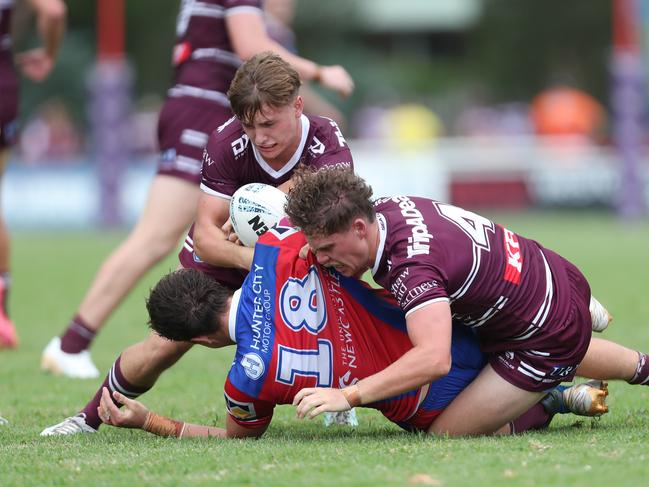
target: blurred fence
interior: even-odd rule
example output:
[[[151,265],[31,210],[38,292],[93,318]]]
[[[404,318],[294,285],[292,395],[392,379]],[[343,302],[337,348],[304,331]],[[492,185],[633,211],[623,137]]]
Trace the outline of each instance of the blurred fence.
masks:
[[[534,137],[488,138],[445,138],[434,141],[350,141],[357,170],[373,187],[375,196],[402,194],[426,196],[474,209],[487,208],[502,208],[522,210],[532,207],[614,207],[620,190],[620,165],[617,154],[612,148],[593,145],[581,139],[542,139]],[[3,190],[3,206],[9,225],[13,228],[85,229],[99,227],[101,182],[91,161],[70,165],[27,167],[14,160],[6,174]],[[144,203],[147,191],[155,170],[154,156],[147,160],[134,161],[122,180],[119,209],[124,223],[130,225],[136,220]],[[642,165],[646,201],[649,205],[649,158],[644,157]]]

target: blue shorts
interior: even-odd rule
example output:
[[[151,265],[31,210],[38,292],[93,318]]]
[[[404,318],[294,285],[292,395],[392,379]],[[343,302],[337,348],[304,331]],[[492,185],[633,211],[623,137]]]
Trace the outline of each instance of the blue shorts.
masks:
[[[466,388],[481,371],[487,363],[486,355],[481,351],[477,337],[471,329],[463,325],[454,323],[453,325],[451,350],[452,360],[451,369],[447,375],[431,383],[425,397],[416,413],[408,421],[396,423],[401,427],[409,431],[427,430],[434,418],[440,414],[462,390]]]

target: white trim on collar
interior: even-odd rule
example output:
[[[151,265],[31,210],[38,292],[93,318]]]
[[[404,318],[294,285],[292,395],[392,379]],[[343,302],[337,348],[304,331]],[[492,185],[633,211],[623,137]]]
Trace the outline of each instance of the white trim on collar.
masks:
[[[379,231],[379,244],[377,248],[377,252],[375,256],[375,261],[372,270],[373,277],[378,271],[379,265],[381,261],[384,250],[387,233],[387,222],[385,218],[381,213],[376,213],[376,219]]]
[[[231,304],[230,308],[228,324],[229,330],[229,335],[231,340],[236,343],[236,318],[240,299],[241,293],[241,289],[237,289],[234,293],[231,299]]]
[[[251,143],[254,156],[260,167],[274,179],[278,179],[293,169],[298,163],[305,146],[310,127],[310,121],[303,113],[301,116],[301,122],[302,130],[300,143],[296,151],[286,164],[279,170],[275,170],[266,162],[258,151],[255,145]]]

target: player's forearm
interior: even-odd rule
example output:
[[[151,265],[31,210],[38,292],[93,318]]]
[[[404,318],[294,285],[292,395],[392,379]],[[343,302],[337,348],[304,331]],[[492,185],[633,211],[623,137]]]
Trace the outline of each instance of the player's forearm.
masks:
[[[48,56],[53,60],[56,59],[57,54],[65,32],[67,9],[65,3],[59,0],[32,0],[32,7],[37,11],[37,27],[43,43],[43,47]]]
[[[392,364],[383,370],[356,383],[358,390],[360,403],[355,405],[368,404],[414,390],[444,376],[448,373],[451,364],[450,355],[429,350],[413,348]]]
[[[192,424],[185,423],[185,428],[182,435],[182,438],[200,437],[213,437],[224,438],[228,437],[226,429],[211,426]]]
[[[277,53],[295,69],[303,80],[317,80],[319,73],[319,66],[314,62],[296,55],[292,53],[268,36],[263,22],[260,16],[252,15],[237,15],[226,18],[226,24],[233,47],[235,53],[244,60],[248,60],[255,55],[267,51],[271,51]]]
[[[197,223],[194,230],[194,249],[197,255],[204,261],[215,266],[231,268],[236,268],[248,271],[251,266],[253,253],[253,249],[249,248],[243,247],[227,240],[225,233],[219,228],[213,224],[201,224]]]
[[[223,438],[227,437],[226,429],[210,426],[186,423],[159,415],[149,411],[144,422],[141,427],[141,429],[156,435],[166,437],[186,438],[195,437],[216,437]]]

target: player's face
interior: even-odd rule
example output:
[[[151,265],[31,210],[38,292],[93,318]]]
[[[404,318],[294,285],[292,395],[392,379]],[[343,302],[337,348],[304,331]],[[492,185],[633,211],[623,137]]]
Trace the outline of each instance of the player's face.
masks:
[[[266,162],[272,165],[277,169],[286,164],[291,158],[299,146],[302,134],[301,119],[303,103],[299,95],[295,100],[288,105],[280,107],[264,106],[260,112],[256,114],[251,125],[242,123],[243,129]]]
[[[310,236],[308,239],[309,244],[319,263],[327,267],[332,267],[342,274],[349,277],[360,277],[369,267],[370,259],[369,250],[364,232],[360,231],[355,224],[352,224],[348,230],[325,236]]]

